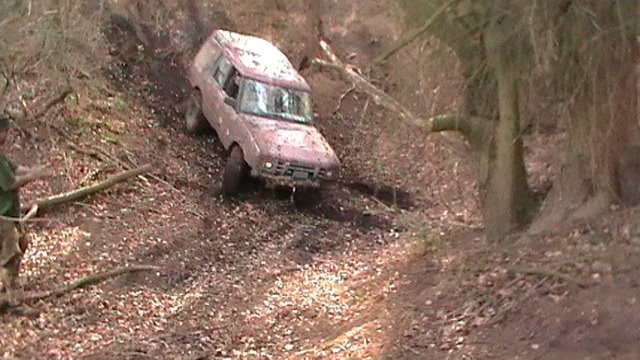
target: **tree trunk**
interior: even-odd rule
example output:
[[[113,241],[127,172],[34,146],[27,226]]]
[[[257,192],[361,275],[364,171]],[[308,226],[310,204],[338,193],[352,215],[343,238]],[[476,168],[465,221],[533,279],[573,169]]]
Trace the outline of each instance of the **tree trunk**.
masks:
[[[485,40],[486,56],[496,78],[497,83],[499,119],[496,127],[493,144],[486,144],[481,150],[489,153],[483,155],[488,158],[487,182],[480,184],[480,188],[484,220],[487,237],[491,240],[498,240],[515,228],[524,224],[528,219],[528,211],[532,204],[524,161],[524,155],[520,129],[517,59],[511,51],[509,42],[504,35],[504,25],[491,24],[485,32]]]
[[[487,123],[474,129],[495,129],[478,136],[467,137],[471,144],[474,152],[474,165],[476,172],[487,239],[498,240],[513,229],[526,224],[530,219],[534,203],[528,186],[520,128],[518,81],[518,56],[512,51],[518,48],[519,37],[511,35],[513,29],[508,29],[509,19],[505,19],[503,24],[492,24],[483,33],[484,42],[459,42],[460,37],[473,35],[469,30],[456,23],[447,23],[448,26],[433,32],[443,41],[451,46],[461,63],[461,71],[466,83],[463,113],[470,118]]]
[[[320,40],[323,38],[322,21],[322,15],[321,0],[305,0],[305,7],[307,8],[306,19],[306,30],[304,35],[302,54],[298,67],[299,70],[303,70],[309,67],[313,59],[319,56],[321,52],[318,45]]]
[[[640,201],[640,153],[637,145],[640,139],[638,127],[638,63],[637,18],[640,7],[637,1],[594,2],[588,5],[591,16],[584,15],[583,8],[570,9],[559,29],[560,46],[563,57],[559,61],[558,67],[565,82],[561,82],[559,88],[568,98],[571,119],[569,131],[569,155],[545,203],[544,210],[533,231],[542,231],[561,222],[586,219],[608,211],[612,202],[634,203]]]
[[[629,169],[626,161],[620,161],[633,143],[638,141],[637,76],[638,47],[636,38],[617,35],[602,41],[601,51],[593,55],[599,58],[586,75],[587,80],[570,109],[571,119],[571,150],[574,157],[587,159],[584,176],[591,182],[591,195],[605,194],[614,201],[622,200],[622,193],[628,190],[621,184],[620,179]]]

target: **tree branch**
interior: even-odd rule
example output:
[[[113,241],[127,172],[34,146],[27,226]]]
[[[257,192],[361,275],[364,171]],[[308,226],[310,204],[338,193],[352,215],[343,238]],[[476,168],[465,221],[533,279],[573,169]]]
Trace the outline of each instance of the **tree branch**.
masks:
[[[432,124],[432,132],[453,131],[459,131],[466,135],[470,132],[472,127],[471,122],[474,120],[470,117],[466,117],[461,115],[453,114],[448,115],[439,115],[431,118],[430,120]]]
[[[451,0],[444,4],[434,12],[430,18],[426,21],[424,25],[413,34],[409,36],[404,39],[397,45],[389,51],[384,55],[379,57],[372,62],[372,67],[375,67],[385,63],[388,59],[394,55],[400,50],[414,41],[430,29],[437,20],[443,15],[445,11],[457,2],[459,0]]]
[[[15,300],[16,303],[32,303],[43,299],[60,297],[69,293],[75,290],[84,288],[95,285],[116,277],[126,274],[149,271],[159,271],[159,267],[146,265],[133,265],[135,266],[121,267],[112,270],[84,277],[57,289],[36,293],[29,293]],[[10,304],[9,299],[4,295],[0,297],[0,310],[6,309]]]
[[[105,190],[116,184],[150,171],[152,167],[149,165],[145,165],[140,167],[117,174],[97,184],[81,188],[73,191],[39,199],[25,206],[24,208],[28,209],[36,205],[41,209],[67,202],[77,200],[99,191]]]
[[[315,59],[311,63],[322,68],[330,69],[337,72],[346,80],[352,84],[361,91],[370,96],[377,105],[384,107],[396,114],[404,121],[413,125],[430,131],[430,127],[429,123],[414,116],[409,110],[405,108],[399,103],[367,80],[357,71],[351,66],[342,62],[329,47],[328,43],[321,41],[320,45],[329,61],[321,59]]]
[[[71,87],[65,87],[58,95],[53,97],[49,100],[47,102],[42,109],[41,109],[32,116],[31,117],[32,119],[36,119],[41,117],[47,112],[54,106],[59,103],[65,100],[68,95],[73,91]]]
[[[350,83],[360,91],[370,96],[376,104],[385,108],[397,116],[405,123],[430,132],[458,131],[471,140],[482,140],[489,132],[493,126],[491,121],[478,117],[467,117],[460,115],[446,115],[438,116],[428,119],[419,118],[393,98],[364,78],[356,68],[341,61],[332,50],[329,44],[324,41],[320,41],[320,46],[324,55],[329,60],[319,59],[314,59],[312,63],[321,68],[329,69],[338,73],[342,78]]]
[[[15,217],[0,216],[0,219],[7,221],[19,223],[24,223],[30,221],[36,215],[38,210],[38,206],[34,204],[29,210],[23,217],[13,218]]]

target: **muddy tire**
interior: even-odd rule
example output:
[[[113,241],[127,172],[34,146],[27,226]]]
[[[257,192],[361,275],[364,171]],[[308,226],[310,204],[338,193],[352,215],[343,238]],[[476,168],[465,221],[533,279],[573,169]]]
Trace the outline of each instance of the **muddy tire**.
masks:
[[[249,172],[249,167],[244,159],[244,155],[240,146],[234,145],[227,160],[224,171],[222,185],[222,192],[223,196],[230,197],[237,195],[242,185],[245,181]]]
[[[196,90],[191,95],[188,101],[187,108],[185,114],[185,126],[186,132],[192,135],[197,135],[202,134],[210,130],[210,126],[205,117],[202,111],[202,98],[200,92]]]

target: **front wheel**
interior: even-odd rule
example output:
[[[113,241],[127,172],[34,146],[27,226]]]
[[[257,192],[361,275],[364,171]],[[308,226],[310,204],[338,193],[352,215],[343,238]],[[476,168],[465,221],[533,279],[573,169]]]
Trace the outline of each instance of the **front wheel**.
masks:
[[[185,115],[185,125],[187,133],[194,135],[198,135],[204,133],[211,128],[205,117],[202,111],[202,97],[200,92],[196,90],[191,95],[188,101],[187,109]]]
[[[234,145],[225,165],[222,184],[222,193],[224,196],[231,197],[235,195],[239,192],[241,186],[247,178],[249,171],[249,167],[244,158],[244,154],[239,145]]]

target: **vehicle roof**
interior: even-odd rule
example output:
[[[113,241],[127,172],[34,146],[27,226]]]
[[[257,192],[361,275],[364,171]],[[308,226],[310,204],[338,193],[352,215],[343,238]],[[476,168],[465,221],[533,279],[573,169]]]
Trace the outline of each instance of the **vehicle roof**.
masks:
[[[297,71],[290,62],[288,58],[274,45],[267,40],[254,36],[246,35],[224,30],[216,30],[211,34],[210,39],[217,42],[225,49],[226,49],[238,71],[244,76],[275,85],[305,91],[311,91],[306,81]]]

